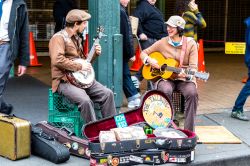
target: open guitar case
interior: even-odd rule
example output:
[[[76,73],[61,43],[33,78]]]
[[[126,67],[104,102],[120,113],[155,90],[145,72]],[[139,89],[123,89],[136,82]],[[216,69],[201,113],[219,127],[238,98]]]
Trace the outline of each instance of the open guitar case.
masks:
[[[194,160],[194,150],[197,143],[197,137],[195,133],[188,130],[184,130],[177,128],[173,121],[173,115],[174,115],[171,102],[162,92],[156,90],[152,90],[145,93],[142,99],[140,107],[120,114],[87,124],[83,128],[83,133],[89,141],[89,150],[91,151],[90,162],[91,165],[101,164],[110,165],[114,165],[117,163],[121,165],[149,164],[178,163],[188,163]],[[128,126],[136,125],[147,124],[145,117],[144,111],[149,108],[152,109],[156,106],[158,110],[159,100],[164,100],[169,103],[169,109],[164,110],[170,116],[168,120],[164,120],[169,124],[164,128],[174,128],[179,131],[183,132],[187,137],[183,138],[177,138],[157,137],[153,134],[147,134],[147,139],[141,139],[120,141],[100,143],[99,139],[99,135],[100,131],[108,131],[113,128],[122,127],[124,123]],[[153,107],[149,106],[149,102],[154,102]],[[152,101],[154,100],[157,102]]]

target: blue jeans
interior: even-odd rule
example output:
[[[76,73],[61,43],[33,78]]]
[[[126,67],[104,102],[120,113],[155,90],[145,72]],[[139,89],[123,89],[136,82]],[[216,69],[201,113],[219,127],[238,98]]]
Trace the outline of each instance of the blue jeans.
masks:
[[[140,95],[138,92],[131,79],[131,76],[129,68],[128,62],[123,62],[123,90],[126,97],[128,101],[128,102],[133,100],[141,96]]]
[[[3,109],[6,105],[3,98],[3,93],[5,89],[9,76],[9,73],[12,66],[11,56],[10,45],[8,43],[0,45],[0,53],[1,51],[0,58],[0,111],[2,106]]]
[[[246,83],[240,92],[235,102],[235,104],[232,111],[234,112],[235,111],[239,111],[243,112],[243,107],[247,99],[250,94],[250,69],[248,69],[248,79]]]

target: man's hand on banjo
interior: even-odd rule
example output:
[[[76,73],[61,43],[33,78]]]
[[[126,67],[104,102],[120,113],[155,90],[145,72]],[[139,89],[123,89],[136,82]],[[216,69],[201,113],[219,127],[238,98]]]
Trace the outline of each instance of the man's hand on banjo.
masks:
[[[95,53],[98,55],[102,54],[101,53],[101,48],[100,44],[96,44],[95,47]]]
[[[92,68],[92,67],[91,63],[90,63],[86,61],[83,61],[81,62],[82,66],[82,71],[85,71],[90,72]]]

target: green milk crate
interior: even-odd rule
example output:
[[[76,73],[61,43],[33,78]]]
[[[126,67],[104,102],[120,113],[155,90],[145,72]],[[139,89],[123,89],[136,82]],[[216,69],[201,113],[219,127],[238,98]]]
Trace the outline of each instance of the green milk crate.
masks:
[[[84,123],[84,121],[79,117],[69,117],[65,116],[49,115],[48,121],[54,125],[54,126],[58,128],[62,128],[64,127],[68,129],[74,133],[78,137],[83,138],[82,133],[82,127]]]
[[[56,127],[60,128],[65,127],[69,129],[73,132],[74,132],[76,136],[81,137],[82,137],[82,133],[81,131],[83,124],[85,124],[84,120],[81,118],[80,111],[78,111],[78,109],[77,105],[70,102],[66,97],[62,96],[57,93],[52,93],[52,91],[53,90],[49,89],[49,97],[48,106],[49,110],[48,115],[48,122],[49,122],[55,125],[55,127]]]

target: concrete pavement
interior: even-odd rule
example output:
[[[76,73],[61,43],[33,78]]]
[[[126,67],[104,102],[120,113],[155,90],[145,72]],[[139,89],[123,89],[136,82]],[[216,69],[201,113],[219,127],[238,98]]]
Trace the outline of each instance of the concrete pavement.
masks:
[[[197,116],[197,121],[196,125],[222,125],[230,131],[237,137],[242,140],[242,144],[197,144],[195,151],[195,160],[191,163],[185,165],[196,166],[236,166],[234,165],[243,166],[249,166],[250,160],[250,146],[249,148],[250,142],[250,122],[245,122],[233,119],[230,116],[230,110],[224,110],[223,112],[212,114],[205,114]],[[43,166],[53,166],[57,165],[38,157],[33,155],[28,158],[15,161],[11,161],[7,159],[0,157],[0,166],[25,166],[29,165],[36,166],[36,165]],[[90,164],[88,160],[77,157],[71,155],[71,159],[66,162],[67,163],[59,164],[65,166],[86,166]],[[169,164],[162,164],[168,166],[173,166],[178,164],[173,164],[167,163]],[[247,112],[247,114],[250,118],[250,112]]]
[[[225,55],[219,52],[220,53],[205,54],[206,68],[210,73],[210,78],[207,83],[201,82],[198,84],[199,100],[198,117],[197,115],[196,125],[222,125],[242,140],[242,144],[197,144],[195,152],[195,161],[187,165],[218,166],[248,166],[250,162],[250,122],[244,122],[230,118],[230,112],[236,98],[243,84],[241,82],[242,77],[246,75],[247,71],[243,61],[245,59],[240,55]],[[13,80],[10,81],[5,95],[7,100],[15,106],[14,114],[20,117],[24,117],[35,123],[39,121],[47,119],[48,90],[50,82],[50,65],[47,57],[43,57],[43,59],[39,59],[43,63],[42,67],[28,69],[28,73],[43,82],[33,79],[19,78],[18,83]],[[0,166],[25,166],[29,165],[50,166],[57,165],[33,155],[29,158],[16,161],[11,161],[7,159],[0,157]],[[70,160],[60,165],[75,166],[85,166],[89,165],[89,161],[77,157],[71,156]],[[250,105],[249,99],[245,106],[247,110]],[[246,113],[250,118],[250,111]],[[176,164],[164,164],[172,166]],[[123,104],[126,105],[126,100]]]

